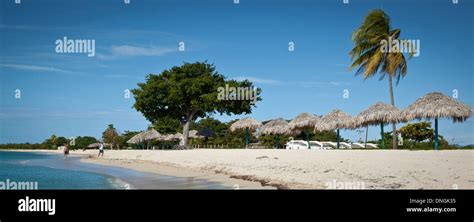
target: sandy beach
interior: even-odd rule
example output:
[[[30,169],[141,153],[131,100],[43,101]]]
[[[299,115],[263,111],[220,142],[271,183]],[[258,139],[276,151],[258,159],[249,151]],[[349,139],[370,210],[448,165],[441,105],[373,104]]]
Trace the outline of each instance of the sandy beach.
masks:
[[[75,151],[71,153],[83,156],[82,161],[91,163],[123,167],[140,171],[180,177],[192,177],[214,181],[218,181],[236,188],[249,188],[310,189],[445,189],[474,189],[474,150],[426,151],[386,150],[284,150],[262,149],[255,150],[247,149],[196,149],[194,150],[175,150],[171,151],[157,150],[106,150],[104,158],[97,158],[97,150]],[[48,152],[60,152],[58,151],[44,151]]]

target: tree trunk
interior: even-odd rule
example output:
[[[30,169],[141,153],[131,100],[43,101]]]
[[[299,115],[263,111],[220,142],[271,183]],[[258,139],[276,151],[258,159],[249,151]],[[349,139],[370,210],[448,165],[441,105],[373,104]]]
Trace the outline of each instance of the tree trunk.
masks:
[[[189,130],[191,122],[195,113],[196,112],[193,112],[187,116],[186,119],[186,123],[184,123],[183,128],[183,146],[186,146],[187,148],[189,135]]]
[[[397,138],[396,123],[392,123],[392,148],[395,149],[397,148],[397,143],[398,145]],[[393,89],[392,82],[392,78],[389,74],[389,83],[390,95],[391,105],[394,106],[395,106],[394,100]]]

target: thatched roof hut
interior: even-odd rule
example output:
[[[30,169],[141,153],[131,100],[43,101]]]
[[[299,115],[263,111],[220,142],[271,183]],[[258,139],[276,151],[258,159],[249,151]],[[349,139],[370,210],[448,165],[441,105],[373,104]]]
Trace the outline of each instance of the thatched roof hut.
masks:
[[[315,131],[328,131],[336,129],[340,129],[353,128],[353,119],[351,116],[344,112],[336,109],[332,111],[320,119],[316,124],[314,128]]]
[[[162,135],[159,132],[152,128],[150,129],[149,129],[145,132],[142,134],[142,139],[146,141],[156,139],[160,137]]]
[[[288,123],[288,127],[290,131],[301,131],[310,128],[314,128],[315,125],[320,121],[320,117],[318,117],[312,114],[308,113],[304,112],[306,113],[302,113],[297,116]]]
[[[141,132],[135,135],[127,141],[127,143],[132,144],[136,144],[140,143],[144,141],[143,138],[143,133],[145,132]]]
[[[377,125],[383,123],[395,123],[399,121],[401,117],[401,111],[397,108],[391,105],[380,102],[376,103],[376,104],[369,107],[354,117],[353,122],[353,128],[360,127],[360,126]]]
[[[279,118],[270,121],[262,126],[260,130],[260,133],[263,135],[280,135],[287,134],[289,130],[288,127],[288,122],[285,120],[281,118]]]
[[[258,121],[252,118],[246,117],[247,118],[243,118],[233,123],[230,127],[230,129],[232,132],[237,130],[240,129],[244,129],[255,130],[263,125]]]
[[[415,119],[430,119],[449,118],[453,120],[453,122],[462,122],[469,118],[473,113],[473,111],[471,107],[450,97],[438,92],[432,92],[418,99],[412,104],[404,110],[402,111],[402,115],[405,121],[409,121]]]

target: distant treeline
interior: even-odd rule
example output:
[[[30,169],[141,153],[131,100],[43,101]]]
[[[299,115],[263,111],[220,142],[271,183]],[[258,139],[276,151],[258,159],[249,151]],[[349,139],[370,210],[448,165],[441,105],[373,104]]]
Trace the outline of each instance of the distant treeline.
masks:
[[[54,149],[51,147],[46,146],[48,145],[37,143],[31,144],[29,143],[10,143],[6,144],[0,144],[0,149]]]
[[[245,147],[245,131],[243,130],[232,132],[228,129],[234,121],[227,122],[225,123],[213,118],[204,118],[192,125],[191,129],[201,132],[206,131],[210,136],[199,139],[191,139],[189,145],[203,147],[212,147],[241,148]],[[403,139],[403,146],[399,146],[399,149],[422,150],[434,149],[434,131],[431,127],[431,123],[427,122],[418,122],[420,123],[409,124],[399,129]],[[100,141],[93,136],[83,136],[75,137],[73,143],[71,140],[61,136],[54,135],[40,143],[34,143],[0,144],[0,149],[55,149],[68,143],[71,149],[86,149],[88,145]],[[127,131],[120,133],[110,124],[103,133],[102,137],[102,141],[109,144],[113,144],[114,149],[144,149],[144,144],[128,144],[127,141],[140,132],[134,131]],[[249,138],[250,143],[258,143],[261,147],[272,148],[278,143],[279,148],[284,148],[287,141],[292,139],[305,140],[307,136],[303,133],[298,135],[290,136],[284,135],[280,136],[268,135],[256,137],[253,133],[250,133]],[[162,134],[172,134],[183,131],[178,120],[164,119],[157,122],[151,126]],[[311,131],[309,135],[310,140],[325,141],[337,141],[337,134],[333,131],[315,133]],[[439,138],[440,149],[474,149],[473,145],[462,146],[454,144],[449,144],[441,134]],[[178,141],[152,141],[150,144],[156,147],[166,149],[177,145]],[[391,147],[391,132],[385,132],[385,147]],[[381,140],[368,141],[368,142],[380,144]],[[349,140],[341,137],[341,141],[350,142]]]

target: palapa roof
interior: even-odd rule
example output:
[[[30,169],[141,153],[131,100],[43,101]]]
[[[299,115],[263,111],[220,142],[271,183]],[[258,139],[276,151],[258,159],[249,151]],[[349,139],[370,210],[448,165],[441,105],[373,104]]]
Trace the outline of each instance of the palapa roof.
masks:
[[[276,135],[280,135],[287,134],[288,132],[288,122],[285,120],[281,118],[279,118],[270,121],[262,126],[260,130],[260,133],[263,135],[269,135],[273,134]]]
[[[148,141],[146,140],[151,140],[159,138],[162,135],[159,132],[152,128],[148,130],[142,134],[142,136],[143,140]]]
[[[142,142],[143,141],[142,134],[145,132],[141,132],[135,135],[126,142],[132,144],[137,144]]]
[[[317,131],[327,131],[337,129],[354,128],[353,119],[351,116],[344,112],[340,110],[336,109],[327,114],[319,120],[315,126],[314,130]]]
[[[135,144],[140,143],[144,141],[156,139],[161,137],[161,134],[157,131],[154,129],[152,128],[146,131],[142,132],[141,132],[137,134],[128,140],[127,143]]]
[[[404,110],[402,111],[402,115],[405,121],[416,119],[448,118],[452,118],[454,122],[463,122],[471,116],[473,112],[472,108],[468,105],[458,101],[439,92],[432,92],[418,99],[412,104]]]
[[[289,130],[294,132],[296,131],[300,131],[306,128],[314,128],[314,127],[318,122],[320,119],[320,118],[312,114],[308,113],[305,112],[300,114],[290,121],[288,125]]]
[[[183,138],[183,134],[178,132],[174,134],[173,137],[178,140],[184,139]],[[189,135],[188,136],[189,138]]]
[[[401,111],[397,108],[391,105],[380,102],[378,102],[360,113],[356,116],[355,116],[353,120],[354,128],[359,126],[376,125],[383,123],[395,123],[400,121],[401,117]]]
[[[249,128],[249,130],[255,130],[263,125],[258,121],[252,118],[246,117],[247,118],[243,118],[233,123],[230,127],[230,129],[232,132],[236,130],[241,129]]]

